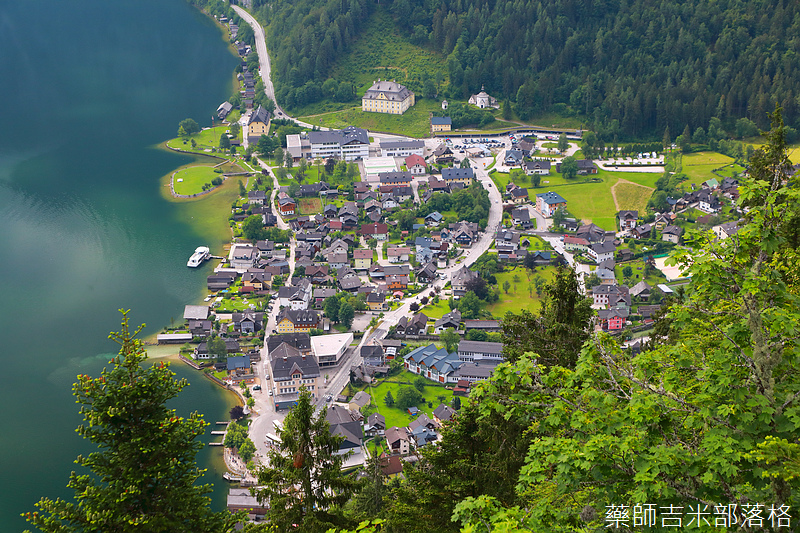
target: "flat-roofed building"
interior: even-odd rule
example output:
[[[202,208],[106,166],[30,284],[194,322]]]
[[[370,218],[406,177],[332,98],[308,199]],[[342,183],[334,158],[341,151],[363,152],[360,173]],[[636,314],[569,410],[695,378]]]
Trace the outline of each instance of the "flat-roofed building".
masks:
[[[320,367],[327,367],[339,364],[347,349],[353,341],[353,332],[329,335],[319,335],[311,337],[312,350]]]

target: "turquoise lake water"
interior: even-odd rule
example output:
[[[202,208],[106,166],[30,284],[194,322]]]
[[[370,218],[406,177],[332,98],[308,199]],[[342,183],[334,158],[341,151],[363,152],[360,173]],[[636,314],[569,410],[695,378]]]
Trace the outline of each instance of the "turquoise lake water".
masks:
[[[230,53],[218,28],[183,0],[85,0],[79,3],[54,0],[0,1],[0,327],[0,329],[0,358],[3,380],[0,403],[4,408],[4,430],[0,435],[0,531],[20,531],[27,526],[18,514],[32,509],[40,497],[71,497],[66,485],[76,455],[92,450],[74,431],[80,421],[71,388],[77,373],[98,374],[116,347],[106,336],[120,325],[119,308],[130,308],[132,324],[148,323],[148,334],[182,316],[183,306],[196,300],[204,290],[205,272],[186,269],[185,262],[196,246],[208,243],[178,216],[176,207],[160,197],[159,178],[190,160],[152,147],[175,135],[179,121],[189,116],[208,126],[214,109],[229,96],[231,74],[238,60]],[[192,383],[175,403],[179,412],[200,411],[210,421],[223,420],[233,400],[184,364],[172,368]],[[217,450],[206,449],[198,456],[201,466],[212,468],[207,480],[215,483],[214,507],[223,509],[226,486],[219,476]]]

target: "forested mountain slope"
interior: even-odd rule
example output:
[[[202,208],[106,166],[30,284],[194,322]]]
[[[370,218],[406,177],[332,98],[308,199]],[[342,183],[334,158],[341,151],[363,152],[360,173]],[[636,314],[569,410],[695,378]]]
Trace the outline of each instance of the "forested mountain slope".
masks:
[[[766,114],[776,102],[782,104],[787,125],[800,126],[800,73],[797,60],[800,47],[800,3],[771,0],[699,0],[691,3],[672,0],[396,0],[388,4],[397,24],[416,42],[448,55],[449,98],[465,98],[485,84],[488,93],[511,101],[520,117],[527,119],[548,112],[585,115],[588,126],[608,135],[660,137],[667,125],[674,132],[706,126],[713,115],[728,124],[745,115],[764,128],[768,126]],[[255,11],[268,24],[269,46],[275,57],[274,75],[279,99],[290,107],[322,99],[321,87],[338,58],[358,36],[360,27],[376,8],[372,0],[295,0],[255,1]]]

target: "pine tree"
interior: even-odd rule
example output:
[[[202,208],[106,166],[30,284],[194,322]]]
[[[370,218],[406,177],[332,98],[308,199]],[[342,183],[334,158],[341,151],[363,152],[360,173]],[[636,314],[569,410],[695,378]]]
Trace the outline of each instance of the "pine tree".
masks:
[[[269,466],[261,468],[258,474],[259,484],[262,488],[256,491],[259,499],[270,506],[265,516],[277,531],[317,532],[331,527],[347,525],[341,514],[340,509],[355,492],[358,486],[356,481],[343,473],[341,469],[346,457],[337,453],[343,437],[332,435],[324,410],[315,415],[311,393],[303,387],[297,402],[285,419],[283,429],[279,430],[280,446],[269,451]]]
[[[109,336],[121,346],[119,354],[110,361],[112,370],[104,369],[99,378],[81,374],[73,388],[85,422],[78,427],[78,433],[98,446],[99,450],[77,458],[76,463],[91,470],[91,474],[71,473],[68,487],[75,490],[75,503],[44,498],[36,504],[42,513],[27,513],[23,516],[41,531],[48,532],[193,532],[230,532],[239,517],[226,512],[214,513],[209,508],[211,485],[195,485],[204,472],[196,467],[195,456],[203,444],[197,441],[208,424],[195,412],[186,418],[180,417],[165,405],[188,384],[186,380],[176,380],[166,363],[159,363],[149,367],[143,365],[146,355],[142,341],[136,338],[143,326],[131,333],[128,328],[127,312],[123,311],[122,330]]]

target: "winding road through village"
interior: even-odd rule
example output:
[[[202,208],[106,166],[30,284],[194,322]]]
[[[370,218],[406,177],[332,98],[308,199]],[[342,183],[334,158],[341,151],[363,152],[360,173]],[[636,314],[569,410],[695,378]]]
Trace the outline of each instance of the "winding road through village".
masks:
[[[316,393],[318,409],[324,407],[326,394],[338,395],[348,382],[351,367],[360,363],[360,347],[366,344],[372,344],[385,337],[391,327],[397,324],[401,317],[411,315],[410,305],[420,297],[432,295],[437,289],[443,288],[457,269],[470,266],[492,246],[495,234],[501,223],[503,210],[502,195],[490,177],[487,169],[492,163],[492,158],[471,160],[476,177],[488,192],[490,205],[487,228],[481,234],[479,239],[458,258],[439,272],[442,276],[419,294],[405,298],[397,309],[386,312],[377,327],[365,334],[357,348],[349,350],[338,367],[329,370],[330,374],[324,389]],[[284,419],[285,413],[276,412],[272,404],[269,359],[266,341],[262,349],[261,361],[257,366],[257,373],[261,379],[262,389],[253,393],[256,402],[254,410],[257,415],[253,417],[250,427],[250,436],[257,448],[257,458],[264,463],[269,445],[266,440],[266,434],[275,433],[274,425]],[[243,20],[252,26],[254,31],[262,78],[264,82],[266,95],[276,103],[276,115],[281,118],[291,118],[281,109],[276,100],[271,75],[270,61],[266,46],[264,30],[250,14],[239,6],[231,6]],[[536,216],[539,234],[567,259],[570,264],[574,265],[571,254],[566,253],[558,237],[547,233],[544,218]],[[259,164],[270,172],[274,181],[270,205],[277,218],[279,229],[289,229],[289,226],[276,209],[274,201],[280,186],[270,166],[262,160],[258,160]],[[278,305],[270,312],[266,329],[267,333],[274,331]],[[296,241],[292,238],[289,258],[290,270],[293,274]],[[381,134],[380,138],[404,139],[406,137]],[[293,119],[302,126],[311,128],[311,125]],[[415,200],[419,200],[417,189],[414,188]]]

